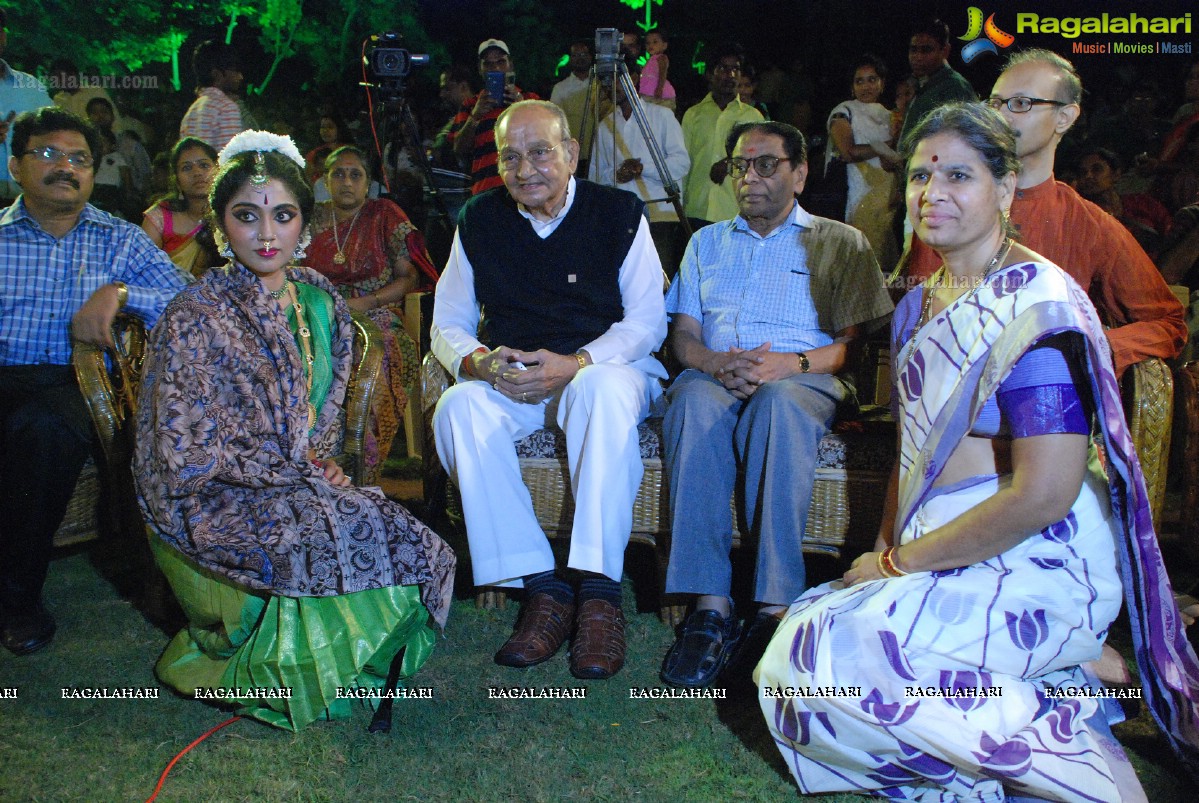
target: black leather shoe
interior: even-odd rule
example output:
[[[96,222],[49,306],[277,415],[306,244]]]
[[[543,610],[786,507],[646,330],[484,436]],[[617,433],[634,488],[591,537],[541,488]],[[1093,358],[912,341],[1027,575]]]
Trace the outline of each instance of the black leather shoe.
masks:
[[[666,655],[660,676],[663,681],[673,686],[687,688],[700,688],[708,686],[717,678],[727,661],[737,640],[740,630],[739,624],[733,611],[726,617],[713,610],[697,610],[690,615],[683,625],[679,637]]]
[[[41,649],[50,643],[56,630],[55,621],[40,604],[30,611],[19,613],[8,611],[3,627],[0,631],[0,642],[7,649],[16,655],[26,655]]]

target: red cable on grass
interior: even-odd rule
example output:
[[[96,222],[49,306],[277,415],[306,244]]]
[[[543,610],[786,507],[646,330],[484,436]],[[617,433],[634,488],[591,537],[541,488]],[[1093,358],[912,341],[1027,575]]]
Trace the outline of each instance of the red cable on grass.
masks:
[[[228,720],[210,729],[196,739],[176,755],[168,764],[160,776],[158,783],[152,795],[147,799],[146,803],[152,803],[161,791],[167,777],[174,765],[187,753],[204,740],[219,730],[237,721],[243,717],[235,716]]]

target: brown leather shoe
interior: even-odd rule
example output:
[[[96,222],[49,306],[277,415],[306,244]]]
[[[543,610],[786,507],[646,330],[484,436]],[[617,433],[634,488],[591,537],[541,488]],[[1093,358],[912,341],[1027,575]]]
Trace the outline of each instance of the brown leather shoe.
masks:
[[[556,653],[569,634],[574,618],[574,603],[560,603],[547,594],[539,593],[524,602],[517,624],[512,635],[495,656],[496,663],[505,666],[523,668],[544,662]]]
[[[571,649],[570,670],[575,677],[586,679],[608,679],[621,669],[625,661],[626,646],[625,633],[625,619],[621,608],[601,599],[590,599],[583,603],[579,610],[577,618],[577,630]]]

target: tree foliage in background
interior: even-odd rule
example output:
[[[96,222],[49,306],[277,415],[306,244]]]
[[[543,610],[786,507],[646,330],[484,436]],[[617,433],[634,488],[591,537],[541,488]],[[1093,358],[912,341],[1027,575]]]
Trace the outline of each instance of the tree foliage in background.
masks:
[[[445,63],[447,50],[443,44],[432,41],[421,20],[416,0],[323,0],[323,2],[310,2],[302,23],[296,33],[295,48],[313,64],[315,82],[321,86],[355,86],[361,79],[361,60],[364,40],[371,35],[393,31],[402,34],[402,47],[413,53],[430,53],[435,63]]]
[[[261,94],[269,84],[281,62],[296,52],[293,46],[293,40],[303,18],[303,0],[266,0],[262,4],[251,7],[249,12],[242,11],[260,31],[259,40],[272,60],[265,76],[260,84],[248,87],[247,91],[252,94]]]
[[[44,0],[26,0],[20,3],[3,2],[9,16],[10,41],[9,50],[27,71],[36,72],[47,67],[54,58],[71,58],[80,69],[93,73],[119,75],[131,74],[149,66],[170,64],[173,75],[177,78],[179,48],[192,32],[218,18],[222,12],[222,0],[119,0],[106,0],[81,8],[83,4]]]
[[[319,85],[359,80],[360,41],[372,33],[394,30],[404,34],[404,46],[414,52],[431,52],[444,61],[445,47],[430,40],[420,20],[417,0],[168,0],[102,0],[83,9],[80,3],[57,0],[28,0],[20,3],[0,2],[9,14],[10,41],[7,58],[29,72],[44,70],[55,57],[71,57],[84,72],[122,76],[143,70],[169,72],[172,86],[177,92],[188,80],[190,54],[182,48],[217,30],[228,43],[239,26],[254,31],[263,50],[270,60],[265,73],[249,90],[252,94],[264,93],[283,61],[296,56],[305,61]]]

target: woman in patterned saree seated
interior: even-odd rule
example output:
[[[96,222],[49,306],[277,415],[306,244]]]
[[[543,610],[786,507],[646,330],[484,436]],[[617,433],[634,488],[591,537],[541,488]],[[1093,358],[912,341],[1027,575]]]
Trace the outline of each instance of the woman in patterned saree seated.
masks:
[[[351,309],[367,313],[383,332],[384,358],[381,373],[385,380],[376,391],[366,445],[367,476],[373,476],[378,464],[386,460],[419,372],[418,348],[403,327],[404,296],[411,291],[436,285],[437,273],[427,253],[423,237],[398,205],[386,199],[367,199],[371,175],[366,154],[355,146],[344,146],[331,153],[325,163],[325,179],[333,199],[317,204],[312,223],[313,238],[307,263],[332,282]]]
[[[170,151],[170,194],[145,211],[142,228],[156,245],[166,252],[173,262],[187,273],[199,277],[211,267],[222,262],[217,256],[210,223],[208,194],[216,169],[217,153],[210,145],[194,137],[184,137]]]
[[[778,746],[804,793],[846,790],[899,799],[1000,801],[1007,795],[1059,800],[1145,800],[1136,776],[1108,726],[1121,716],[1113,700],[1097,699],[1098,681],[1079,666],[1097,658],[1123,599],[1128,604],[1145,699],[1176,750],[1193,769],[1199,756],[1199,665],[1183,634],[1149,516],[1145,489],[1123,414],[1107,341],[1085,293],[1057,267],[1011,240],[1006,220],[1018,168],[1014,135],[999,115],[980,104],[949,104],[929,114],[905,142],[908,213],[917,235],[941,254],[944,267],[898,304],[891,331],[900,450],[875,550],[856,559],[842,580],[812,589],[793,604],[756,671],[761,705]]]
[[[238,135],[223,149],[210,203],[229,264],[210,271],[171,301],[152,334],[137,422],[136,476],[141,509],[153,533],[151,545],[188,618],[188,626],[174,638],[156,666],[158,677],[184,694],[225,695],[245,713],[282,728],[298,729],[316,719],[349,715],[347,690],[380,688],[391,669],[408,678],[424,663],[448,614],[456,558],[438,536],[375,488],[354,488],[331,457],[339,452],[344,419],[342,408],[352,359],[352,324],[346,303],[318,272],[288,265],[303,255],[302,237],[313,208],[312,193],[302,175],[303,160],[289,138],[252,130]]]

